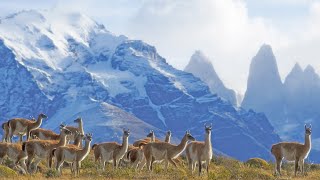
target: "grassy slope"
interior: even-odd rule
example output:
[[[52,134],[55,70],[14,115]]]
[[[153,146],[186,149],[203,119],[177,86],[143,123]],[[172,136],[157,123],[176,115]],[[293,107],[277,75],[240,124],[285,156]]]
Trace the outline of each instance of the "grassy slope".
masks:
[[[244,163],[233,159],[222,157],[214,158],[209,170],[209,174],[203,173],[200,177],[197,175],[191,175],[188,170],[186,160],[181,160],[182,164],[179,164],[179,169],[174,169],[171,165],[167,173],[163,170],[163,164],[159,164],[155,165],[153,173],[148,173],[145,169],[139,173],[129,168],[123,168],[113,171],[110,163],[105,172],[97,171],[96,168],[96,164],[94,163],[92,154],[82,162],[81,176],[76,179],[149,179],[192,179],[196,180],[201,179],[242,179],[246,180],[253,179],[261,180],[276,179],[320,179],[320,165],[311,165],[307,164],[306,168],[308,172],[307,176],[300,175],[296,177],[293,176],[294,169],[292,164],[283,164],[283,176],[279,177],[273,176],[273,164],[260,160],[255,160],[248,163]],[[28,175],[13,175],[1,176],[3,167],[0,166],[0,179],[6,178],[13,179],[19,179],[24,180],[28,179],[32,180],[37,179],[42,179],[49,177],[52,179],[68,179],[72,178],[69,168],[63,168],[63,174],[61,177],[57,177],[55,171],[47,170],[43,162],[40,167],[41,171],[32,176]]]

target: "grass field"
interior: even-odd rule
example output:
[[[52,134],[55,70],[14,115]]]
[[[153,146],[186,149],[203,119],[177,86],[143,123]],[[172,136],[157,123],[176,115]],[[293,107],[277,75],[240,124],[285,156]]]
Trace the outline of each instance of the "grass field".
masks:
[[[125,167],[116,170],[112,170],[111,164],[108,165],[106,171],[96,170],[97,165],[94,163],[92,154],[90,154],[88,158],[83,161],[80,176],[78,177],[72,177],[68,167],[63,168],[63,175],[59,177],[56,171],[47,169],[44,161],[39,167],[40,171],[33,175],[21,175],[6,166],[0,166],[0,179],[18,179],[24,180],[47,179],[45,178],[54,179],[121,179],[192,179],[196,180],[205,179],[239,179],[248,180],[252,179],[257,180],[282,179],[300,179],[313,180],[320,179],[320,165],[310,164],[306,164],[307,174],[303,176],[300,174],[296,177],[294,177],[294,169],[293,164],[284,163],[282,169],[283,176],[277,177],[273,175],[274,164],[265,161],[260,159],[255,159],[245,163],[232,159],[224,157],[216,157],[213,159],[209,169],[209,175],[205,171],[199,177],[196,171],[193,176],[188,170],[186,161],[183,158],[177,170],[171,166],[166,173],[163,164],[156,164],[152,173],[149,173],[145,168],[140,172],[136,172],[132,169]]]

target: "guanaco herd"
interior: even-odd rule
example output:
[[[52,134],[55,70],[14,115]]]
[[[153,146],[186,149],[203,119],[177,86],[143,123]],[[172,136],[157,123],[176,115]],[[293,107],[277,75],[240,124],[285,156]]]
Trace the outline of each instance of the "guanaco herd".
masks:
[[[3,134],[2,142],[0,144],[0,164],[6,156],[13,161],[15,167],[26,173],[36,173],[39,162],[46,159],[48,168],[55,168],[60,175],[62,174],[61,168],[64,163],[68,163],[72,174],[76,176],[80,174],[81,163],[88,155],[92,148],[96,164],[100,163],[103,172],[107,162],[112,162],[114,169],[118,168],[121,161],[129,163],[131,167],[138,171],[142,170],[145,165],[149,171],[152,171],[154,163],[164,162],[165,170],[167,170],[169,163],[175,167],[181,161],[177,158],[185,151],[185,153],[189,168],[192,174],[198,165],[198,174],[201,174],[202,168],[206,168],[206,172],[208,173],[213,154],[211,140],[211,136],[212,126],[205,125],[205,140],[202,142],[196,141],[189,131],[187,131],[177,146],[170,142],[172,133],[167,131],[164,142],[156,138],[154,131],[150,131],[146,138],[135,141],[131,146],[129,143],[130,129],[123,129],[122,144],[114,142],[107,142],[91,145],[92,139],[92,133],[85,134],[82,119],[78,118],[74,121],[78,126],[67,126],[63,124],[60,125],[60,135],[50,130],[40,128],[43,120],[48,117],[44,114],[40,114],[37,119],[13,118],[2,124]],[[305,126],[305,144],[293,142],[281,142],[272,146],[271,151],[276,160],[275,173],[281,175],[281,165],[283,159],[295,162],[295,176],[299,167],[304,174],[304,161],[307,157],[311,148],[311,126]],[[12,143],[13,136],[19,136],[19,143]],[[23,142],[23,136],[26,136],[26,141]]]

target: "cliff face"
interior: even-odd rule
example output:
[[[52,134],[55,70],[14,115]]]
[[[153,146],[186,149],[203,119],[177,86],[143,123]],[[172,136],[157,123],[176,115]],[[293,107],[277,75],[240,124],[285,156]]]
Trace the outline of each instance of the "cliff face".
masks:
[[[284,107],[285,103],[284,94],[284,89],[278,70],[277,64],[271,48],[269,45],[263,45],[260,49],[257,54],[252,60],[249,73],[247,88],[244,98],[242,102],[242,107],[246,109],[252,109],[258,112],[264,112],[270,120],[277,130],[278,125],[284,117]]]
[[[198,77],[204,82],[207,84],[211,92],[218,95],[219,96],[228,101],[233,105],[235,106],[237,105],[237,101],[235,92],[233,90],[226,88],[216,72],[209,58],[204,55],[201,51],[196,51],[192,56],[189,62],[184,71],[192,73],[194,76]]]

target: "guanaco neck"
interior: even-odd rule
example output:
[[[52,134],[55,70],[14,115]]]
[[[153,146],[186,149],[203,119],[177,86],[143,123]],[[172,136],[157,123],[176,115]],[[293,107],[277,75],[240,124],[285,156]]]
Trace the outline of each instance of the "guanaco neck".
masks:
[[[39,114],[37,121],[33,124],[32,128],[39,128],[41,126],[42,122],[42,118]]]
[[[66,144],[67,135],[65,134],[61,134],[60,137],[61,135],[59,143],[58,142],[57,146],[65,146]]]
[[[76,146],[80,147],[82,143],[81,144],[82,140],[81,136],[80,136],[76,138],[73,144]]]
[[[123,140],[121,148],[120,152],[121,151],[123,153],[127,151],[128,147],[128,137],[123,136]]]
[[[170,143],[171,135],[167,134],[165,138],[165,142]]]
[[[305,142],[304,146],[305,146],[310,149],[311,147],[311,135],[309,135],[305,134]]]
[[[82,157],[86,156],[90,151],[91,144],[90,146],[91,142],[92,141],[87,140],[86,139],[85,144],[84,148],[79,152],[81,152],[80,155]]]
[[[82,134],[84,134],[83,125],[83,123],[81,119],[78,123],[79,129],[80,129]]]
[[[181,141],[179,145],[175,146],[176,148],[175,147],[176,153],[177,154],[178,154],[183,151],[184,151],[187,145],[187,140],[188,142],[186,134]]]
[[[210,133],[206,133],[205,140],[205,148],[209,149],[210,151],[212,149],[211,140],[211,131],[208,132]]]
[[[151,137],[151,142],[155,142],[155,134],[153,132],[153,135]]]

